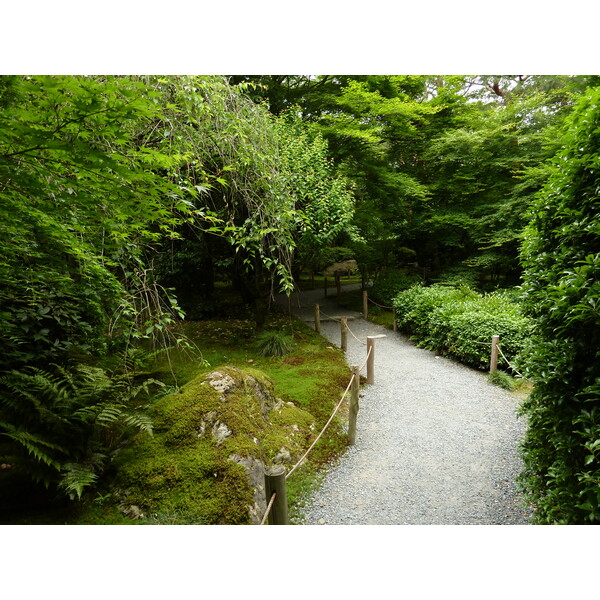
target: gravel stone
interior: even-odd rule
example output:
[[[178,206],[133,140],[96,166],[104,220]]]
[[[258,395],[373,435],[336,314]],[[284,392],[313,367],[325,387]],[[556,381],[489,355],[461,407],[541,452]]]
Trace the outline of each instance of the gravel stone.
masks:
[[[405,336],[363,320],[360,314],[340,308],[319,289],[281,303],[301,319],[314,324],[313,303],[319,302],[322,316],[321,334],[340,347],[340,324],[327,319],[327,315],[352,317],[348,324],[353,334],[365,342],[367,335],[387,335],[375,342],[375,383],[361,388],[356,441],[335,464],[329,465],[320,487],[306,503],[302,524],[353,525],[434,524],[470,525],[529,524],[531,515],[516,487],[515,480],[522,467],[518,449],[527,424],[515,415],[520,401],[514,394],[488,383],[486,374],[417,347]],[[364,365],[367,347],[348,334],[347,362],[351,365]],[[360,374],[367,376],[365,365]]]

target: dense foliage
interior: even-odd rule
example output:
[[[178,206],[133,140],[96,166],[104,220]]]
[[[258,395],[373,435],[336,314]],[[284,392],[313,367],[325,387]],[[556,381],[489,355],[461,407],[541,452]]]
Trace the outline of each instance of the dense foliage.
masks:
[[[69,365],[125,349],[134,339],[164,331],[178,305],[157,287],[146,267],[143,253],[164,236],[171,236],[181,218],[179,186],[160,173],[166,164],[178,159],[151,152],[140,144],[139,131],[156,117],[160,109],[153,96],[139,80],[123,78],[51,77],[3,77],[0,117],[0,229],[3,242],[0,251],[0,310],[2,343],[0,353],[0,428],[3,486],[13,486],[15,478],[28,478],[77,496],[96,479],[111,451],[111,440],[99,432],[109,423],[126,415],[133,388],[127,381],[115,382],[103,369]]]
[[[483,369],[489,367],[491,338],[494,334],[500,336],[502,350],[512,364],[521,351],[528,336],[531,324],[529,319],[522,314],[519,303],[514,301],[509,293],[502,291],[482,295],[467,287],[454,288],[446,286],[435,285],[430,287],[414,286],[398,294],[394,301],[398,326],[414,336],[420,346],[443,353],[456,358],[462,362]],[[500,362],[500,367],[511,370],[507,364]]]
[[[352,200],[343,180],[335,178],[325,157],[326,146],[319,136],[305,137],[299,123],[288,129],[220,77],[136,77],[39,76],[0,78],[0,230],[3,242],[0,252],[0,311],[2,343],[0,355],[0,425],[3,482],[21,472],[34,481],[78,495],[95,480],[104,459],[90,462],[90,455],[108,457],[111,449],[99,440],[91,455],[80,441],[95,438],[90,432],[103,421],[101,406],[116,406],[110,386],[99,384],[96,397],[74,382],[81,364],[95,364],[96,381],[111,378],[99,362],[124,355],[143,340],[162,348],[182,341],[172,334],[172,324],[184,315],[175,296],[210,297],[218,268],[226,272],[244,301],[254,309],[258,327],[264,320],[267,294],[291,289],[292,251],[310,232],[312,243],[331,244],[331,228],[341,234],[352,215]],[[56,393],[36,400],[34,391],[43,379]],[[65,427],[56,428],[53,419],[59,419]]]
[[[377,301],[385,306],[390,306],[398,293],[422,282],[422,278],[418,273],[412,272],[405,272],[405,270],[388,268],[380,271],[374,281],[369,294]]]
[[[291,291],[299,275],[319,273],[332,263],[356,258],[364,278],[373,279],[373,299],[396,307],[399,324],[422,344],[482,369],[488,365],[490,336],[500,335],[503,352],[523,365],[536,388],[523,409],[529,418],[524,481],[538,506],[539,522],[597,523],[600,503],[598,460],[598,200],[599,138],[598,79],[591,76],[503,76],[266,75],[260,76],[0,76],[0,423],[0,485],[17,476],[77,498],[106,470],[115,451],[137,427],[148,433],[152,426],[138,410],[144,378],[128,361],[142,344],[152,350],[186,343],[173,327],[185,315],[197,319],[251,312],[257,333],[263,328],[273,295]],[[282,354],[290,349],[287,338],[269,331],[257,340],[264,354]],[[525,304],[521,305],[508,290],[524,278]]]
[[[531,207],[532,218],[523,247],[525,307],[536,326],[529,347],[526,373],[535,383],[535,389],[523,408],[530,424],[524,448],[526,464],[524,482],[533,495],[539,522],[577,524],[600,523],[600,319],[598,311],[600,301],[600,88],[594,88],[581,99],[562,139],[563,147],[552,163],[550,179]]]
[[[172,230],[177,218],[172,206],[175,188],[146,167],[153,165],[135,142],[136,123],[153,118],[157,108],[138,83],[117,79],[105,79],[37,77],[12,79],[5,83],[12,93],[0,112],[0,229],[3,241],[0,251],[0,308],[3,324],[0,368],[18,368],[24,364],[44,365],[50,359],[63,359],[68,352],[104,352],[110,340],[105,333],[128,335],[134,325],[134,299],[140,290],[141,249]]]
[[[233,80],[256,83],[252,93],[257,101],[265,100],[276,115],[295,105],[304,119],[323,133],[338,169],[354,183],[356,202],[354,223],[368,245],[354,244],[356,258],[373,274],[381,267],[398,268],[405,248],[412,250],[418,263],[433,280],[446,276],[449,270],[478,286],[518,285],[521,269],[517,254],[526,219],[524,208],[543,184],[548,173],[545,161],[557,151],[556,131],[571,110],[575,99],[595,79],[591,77],[545,76],[483,76],[329,75],[325,76],[257,76],[237,77]]]

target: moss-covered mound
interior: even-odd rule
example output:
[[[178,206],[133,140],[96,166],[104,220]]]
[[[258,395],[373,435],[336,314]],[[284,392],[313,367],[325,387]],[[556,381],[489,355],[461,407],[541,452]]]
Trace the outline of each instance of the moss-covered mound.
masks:
[[[259,522],[264,508],[263,465],[278,463],[294,464],[313,438],[314,419],[308,412],[275,397],[271,380],[258,370],[224,367],[205,375],[201,375],[191,381],[179,392],[160,399],[150,411],[154,426],[154,436],[140,435],[132,446],[122,451],[116,459],[117,474],[115,493],[125,514],[147,521],[179,523],[238,524]]]

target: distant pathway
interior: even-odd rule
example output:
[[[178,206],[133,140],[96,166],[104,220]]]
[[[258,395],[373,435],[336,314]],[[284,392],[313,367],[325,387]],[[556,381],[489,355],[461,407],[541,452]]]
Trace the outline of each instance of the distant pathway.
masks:
[[[363,342],[367,335],[385,334],[388,338],[376,340],[375,384],[362,387],[358,417],[356,443],[328,471],[320,488],[316,491],[305,512],[305,524],[528,524],[528,513],[523,507],[514,483],[521,466],[517,448],[526,424],[515,417],[519,401],[515,396],[487,382],[486,375],[425,350],[417,348],[404,336],[363,320],[360,314],[337,307],[334,293],[326,299],[322,290],[301,293],[301,309],[295,295],[291,303],[292,312],[301,319],[313,323],[313,304],[318,301],[323,313],[335,316],[350,316],[349,328]],[[348,364],[363,365],[367,349],[349,334],[347,355]],[[340,327],[338,322],[323,320],[320,332],[336,345],[340,346]]]

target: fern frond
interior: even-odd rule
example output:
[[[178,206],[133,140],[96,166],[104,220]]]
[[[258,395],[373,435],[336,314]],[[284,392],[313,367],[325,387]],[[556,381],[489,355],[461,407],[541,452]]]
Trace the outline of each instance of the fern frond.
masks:
[[[12,409],[17,413],[25,416],[25,421],[31,421],[33,417],[30,410],[33,408],[41,420],[51,422],[60,417],[59,405],[69,399],[68,393],[61,384],[61,380],[51,373],[30,366],[22,371],[11,371],[0,379],[1,383],[9,393],[1,394],[0,401],[3,405]]]
[[[44,398],[51,400],[53,404],[56,404],[68,401],[71,397],[68,390],[69,382],[64,380],[59,373],[54,373],[36,368],[30,367],[32,374],[30,379],[30,383],[38,394]]]
[[[10,407],[18,413],[28,412],[29,408],[23,402],[24,399],[32,406],[37,409],[40,405],[37,392],[29,390],[34,386],[34,376],[27,373],[16,371],[10,371],[4,376],[0,378],[0,382],[10,394],[2,394],[0,401],[6,406]]]
[[[85,488],[94,484],[98,478],[98,474],[92,465],[84,465],[77,463],[68,463],[63,466],[64,473],[59,483],[59,488],[66,492],[72,501],[76,496],[79,500]]]
[[[130,425],[135,427],[142,431],[149,433],[152,437],[153,433],[153,423],[151,419],[146,415],[137,413],[130,413],[125,416],[124,421],[127,425]]]
[[[77,365],[77,372],[81,380],[77,391],[82,400],[90,401],[94,401],[99,398],[113,395],[112,390],[114,384],[103,369],[86,365]]]
[[[97,414],[96,418],[96,422],[100,424],[101,426],[105,426],[109,424],[119,420],[123,415],[123,405],[109,405],[102,407],[102,410]]]
[[[26,449],[28,453],[34,456],[38,461],[42,462],[60,472],[61,467],[60,463],[47,453],[44,449],[53,450],[65,454],[65,449],[58,445],[47,441],[29,432],[16,430],[13,426],[13,431],[7,431],[0,434],[16,442]]]
[[[158,380],[150,378],[143,381],[140,385],[135,387],[131,389],[129,394],[131,398],[135,398],[142,390],[146,395],[150,395],[151,392],[150,387],[155,385],[159,387],[165,387],[164,383]]]

